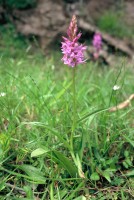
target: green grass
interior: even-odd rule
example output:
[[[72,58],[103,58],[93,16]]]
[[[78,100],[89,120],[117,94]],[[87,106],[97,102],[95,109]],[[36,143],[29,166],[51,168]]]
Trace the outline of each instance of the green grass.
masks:
[[[110,10],[112,11],[106,12],[98,19],[96,23],[97,23],[97,25],[101,30],[106,32],[114,36],[121,38],[121,39],[124,38],[134,39],[133,35],[134,29],[134,28],[129,26],[125,23],[123,13],[119,12],[117,12]]]
[[[133,77],[133,69],[123,61],[112,69],[104,67],[100,68],[97,64],[89,61],[84,66],[80,65],[76,71],[76,90],[77,108],[76,117],[77,121],[73,143],[73,150],[70,145],[70,140],[73,114],[72,107],[73,103],[72,92],[72,69],[65,66],[60,61],[61,57],[61,53],[55,53],[48,57],[41,55],[39,51],[35,53],[27,50],[29,44],[21,39],[14,40],[10,38],[9,43],[5,44],[8,37],[7,33],[1,37],[6,38],[1,41],[3,45],[1,49],[0,70],[0,93],[3,92],[7,95],[0,97],[0,200],[16,200],[18,199],[33,200],[38,198],[42,200],[64,200],[62,199],[70,200],[74,199],[79,200],[89,199],[93,200],[116,199],[133,199],[134,194],[133,189],[133,148],[134,144],[133,139],[134,132],[133,127],[133,101],[131,106],[122,110],[113,113],[108,111],[107,108],[114,106],[128,98],[134,92]],[[121,87],[118,91],[111,90],[115,84]],[[9,51],[12,46],[13,51]]]

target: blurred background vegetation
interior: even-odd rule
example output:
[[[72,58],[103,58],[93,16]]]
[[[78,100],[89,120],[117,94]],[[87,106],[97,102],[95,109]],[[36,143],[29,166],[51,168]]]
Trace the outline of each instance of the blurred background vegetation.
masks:
[[[119,1],[111,0],[104,0],[100,1],[96,0],[58,0],[53,2],[55,2],[55,4],[59,4],[64,7],[63,8],[63,12],[65,12],[65,14],[71,13],[72,14],[76,12],[80,18],[82,15],[94,24],[97,25],[100,30],[104,31],[114,36],[121,38],[121,39],[126,38],[133,39],[134,27],[134,16],[133,11],[134,1],[132,0],[117,0]],[[14,19],[18,17],[14,15],[13,11],[17,9],[18,10],[28,11],[32,8],[36,8],[40,2],[47,2],[47,0],[38,0],[40,1],[34,0],[0,0],[0,21],[1,25],[7,23],[15,23]],[[30,15],[34,11],[29,11]]]
[[[20,9],[26,9],[31,7],[35,7],[37,2],[37,0],[18,0],[20,1],[16,0],[0,0],[0,5],[1,5],[9,9],[15,9],[13,8]]]

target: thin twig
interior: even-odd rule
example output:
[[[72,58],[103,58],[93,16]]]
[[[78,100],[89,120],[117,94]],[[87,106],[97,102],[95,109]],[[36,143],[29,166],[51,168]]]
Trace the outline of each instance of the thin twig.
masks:
[[[22,194],[22,195],[26,195],[26,194],[23,189],[9,183],[6,183],[6,187],[7,186],[13,189],[14,190],[20,191],[18,192]]]

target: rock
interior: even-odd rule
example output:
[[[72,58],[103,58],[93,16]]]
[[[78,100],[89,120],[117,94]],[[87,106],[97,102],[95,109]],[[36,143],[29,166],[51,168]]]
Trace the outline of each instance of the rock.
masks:
[[[15,22],[17,30],[23,34],[27,36],[32,35],[36,36],[39,38],[40,44],[43,49],[46,49],[47,47],[52,41],[59,33],[59,32],[63,32],[64,29],[65,31],[66,22],[65,24],[66,19],[63,11],[63,7],[62,0],[57,1],[51,0],[39,0],[36,8],[25,10],[24,11],[20,10],[14,10],[13,13],[14,22]]]

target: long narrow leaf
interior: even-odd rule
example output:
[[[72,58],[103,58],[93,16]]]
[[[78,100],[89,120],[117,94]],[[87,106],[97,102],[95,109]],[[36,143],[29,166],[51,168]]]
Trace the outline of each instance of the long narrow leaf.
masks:
[[[66,86],[56,95],[55,99],[50,102],[50,106],[51,106],[55,103],[56,103],[57,100],[65,93],[67,89],[71,86],[72,82],[71,82]]]
[[[128,142],[134,147],[134,141],[131,140],[128,136],[124,135],[123,136],[127,141]]]
[[[71,177],[76,177],[78,173],[78,171],[73,162],[61,153],[55,150],[54,150],[52,154],[49,155],[54,157],[53,158],[56,162],[60,163],[65,170],[67,170]]]
[[[38,122],[23,122],[22,125],[26,125],[27,124],[36,126],[40,126],[45,128],[50,131],[51,134],[58,137],[58,138],[64,145],[66,147],[70,150],[71,150],[71,148],[69,144],[63,137],[62,135],[61,137],[61,134],[54,130],[50,128],[46,125],[44,123]]]
[[[77,122],[80,122],[87,119],[89,117],[93,115],[95,115],[101,113],[110,109],[111,108],[104,108],[102,109],[101,109],[94,111],[90,113],[88,113],[78,120]]]
[[[23,165],[18,166],[18,168],[25,172],[29,177],[29,178],[35,182],[37,181],[38,183],[40,181],[45,183],[46,180],[43,173],[37,168],[30,165],[23,164]]]

